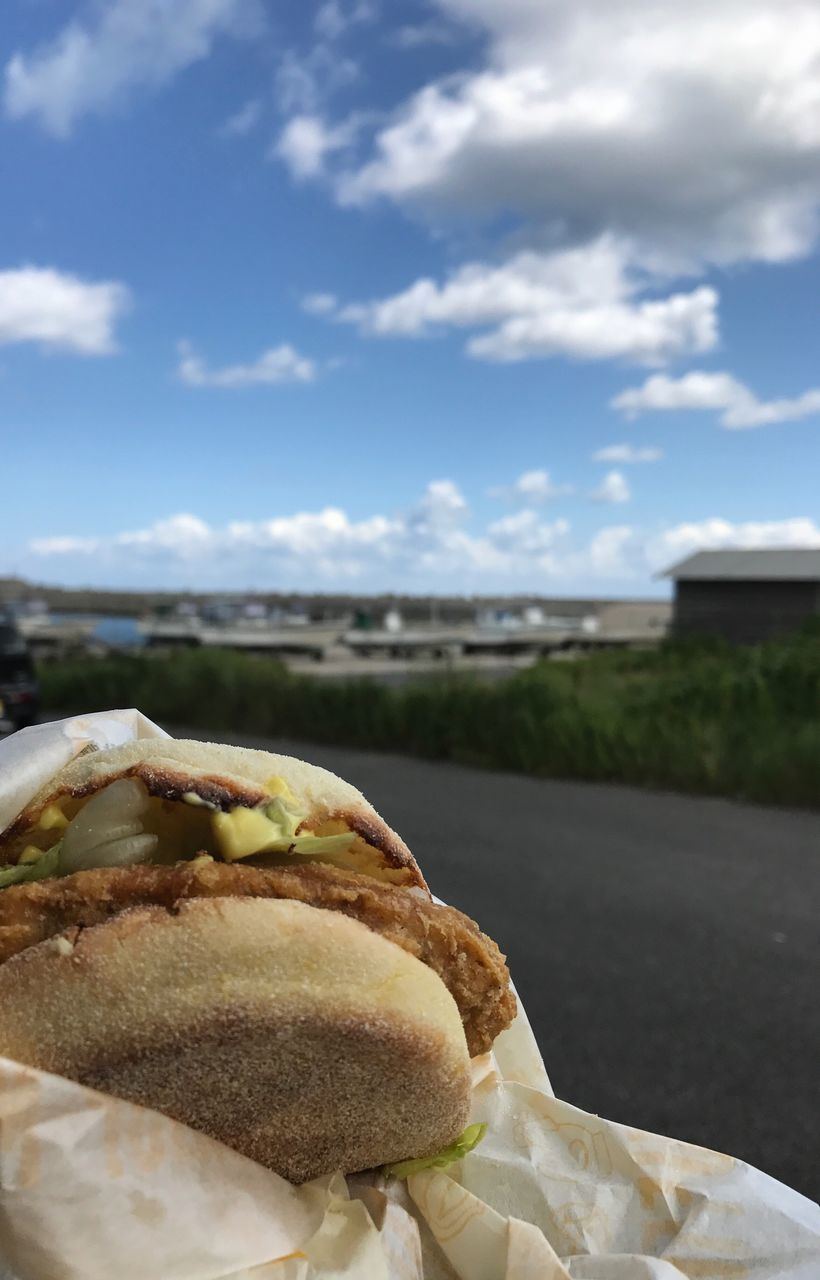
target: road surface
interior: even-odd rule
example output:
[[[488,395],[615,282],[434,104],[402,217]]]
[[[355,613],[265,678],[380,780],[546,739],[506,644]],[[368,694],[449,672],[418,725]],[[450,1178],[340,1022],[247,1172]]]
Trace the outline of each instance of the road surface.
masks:
[[[237,737],[231,740],[295,754],[332,769],[359,787],[413,848],[436,895],[472,915],[501,944],[538,1039],[556,1094],[590,1112],[735,1154],[814,1198],[820,1191],[820,934],[820,819],[817,815],[598,785],[539,780],[351,750]]]

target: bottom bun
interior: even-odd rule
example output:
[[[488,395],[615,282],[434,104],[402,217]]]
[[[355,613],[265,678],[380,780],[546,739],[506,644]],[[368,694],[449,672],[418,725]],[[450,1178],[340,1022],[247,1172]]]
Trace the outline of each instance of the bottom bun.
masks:
[[[293,901],[228,898],[183,902],[175,915],[156,907],[130,910],[102,924],[36,945],[0,965],[0,1054],[165,1113],[223,1142],[296,1183],[339,1169],[346,1173],[432,1153],[451,1142],[465,1126],[469,1108],[470,1074],[466,1044],[457,1006],[439,977],[423,963],[353,919]]]

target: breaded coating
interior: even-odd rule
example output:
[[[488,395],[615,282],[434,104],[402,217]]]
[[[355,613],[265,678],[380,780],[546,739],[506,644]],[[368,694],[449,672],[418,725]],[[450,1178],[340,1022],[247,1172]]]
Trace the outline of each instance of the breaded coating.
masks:
[[[496,1036],[512,1021],[516,1007],[505,959],[494,942],[468,917],[454,909],[431,902],[423,892],[381,883],[369,877],[316,863],[272,867],[229,865],[216,861],[196,861],[167,866],[145,864],[126,868],[102,868],[10,887],[0,891],[0,963],[23,950],[72,928],[90,927],[131,908],[155,904],[172,912],[185,899],[213,897],[243,897],[293,899],[321,909],[341,912],[357,920],[420,959],[440,976],[459,1008],[471,1057],[489,1051]]]

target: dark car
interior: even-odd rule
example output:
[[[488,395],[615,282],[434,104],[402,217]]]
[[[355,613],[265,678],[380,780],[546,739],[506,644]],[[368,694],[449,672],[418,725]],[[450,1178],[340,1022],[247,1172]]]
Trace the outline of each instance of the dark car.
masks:
[[[18,730],[35,722],[39,708],[39,692],[31,655],[24,639],[12,622],[0,621],[0,731]]]

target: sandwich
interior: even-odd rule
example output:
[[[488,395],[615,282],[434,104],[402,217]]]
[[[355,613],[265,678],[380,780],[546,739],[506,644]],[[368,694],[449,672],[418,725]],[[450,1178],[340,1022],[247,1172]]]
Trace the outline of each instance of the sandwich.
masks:
[[[55,776],[0,835],[0,1054],[164,1113],[227,1144],[297,1184],[337,1169],[345,1173],[429,1158],[458,1143],[469,1113],[470,1058],[487,1052],[516,1012],[503,955],[471,919],[434,901],[411,851],[356,789],[327,771],[290,757],[228,745],[159,738],[82,754]]]

